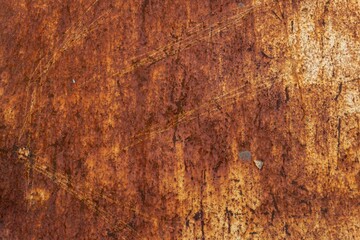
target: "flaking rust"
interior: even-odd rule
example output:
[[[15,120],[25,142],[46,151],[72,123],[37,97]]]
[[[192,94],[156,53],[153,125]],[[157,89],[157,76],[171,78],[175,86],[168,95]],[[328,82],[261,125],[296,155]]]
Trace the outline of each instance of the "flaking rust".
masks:
[[[360,212],[360,148],[360,80],[359,4],[355,1],[309,0],[277,1],[273,0],[171,1],[120,1],[98,0],[74,1],[24,1],[9,0],[0,2],[0,239],[301,239],[358,239]]]
[[[19,160],[24,160],[28,161],[31,155],[31,153],[29,149],[30,148],[24,147],[22,147],[18,149],[17,152],[17,156]]]

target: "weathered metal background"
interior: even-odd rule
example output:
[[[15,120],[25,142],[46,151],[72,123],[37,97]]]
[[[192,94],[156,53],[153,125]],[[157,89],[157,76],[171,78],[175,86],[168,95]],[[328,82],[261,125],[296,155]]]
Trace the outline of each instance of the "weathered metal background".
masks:
[[[360,117],[360,4],[358,0],[269,0],[237,1],[233,0],[203,1],[141,0],[127,1],[103,0],[56,1],[0,0],[0,7],[0,239],[360,239],[360,175],[359,171]]]

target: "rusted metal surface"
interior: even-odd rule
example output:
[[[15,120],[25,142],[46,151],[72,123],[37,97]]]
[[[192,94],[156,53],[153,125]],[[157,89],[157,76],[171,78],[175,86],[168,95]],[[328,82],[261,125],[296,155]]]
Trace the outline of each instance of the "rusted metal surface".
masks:
[[[282,1],[269,0],[249,1],[222,0],[216,1],[119,1],[99,0],[77,1],[3,1],[0,10],[0,158],[0,238],[5,239],[358,239],[360,235],[360,175],[359,171],[360,115],[360,48],[359,35],[360,9],[358,0]]]

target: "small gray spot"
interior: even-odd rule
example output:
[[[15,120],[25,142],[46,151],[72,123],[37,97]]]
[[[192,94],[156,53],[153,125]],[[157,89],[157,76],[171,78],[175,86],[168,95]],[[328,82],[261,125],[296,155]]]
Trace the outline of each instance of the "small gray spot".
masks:
[[[259,170],[261,170],[264,164],[263,161],[258,160],[254,160],[254,162],[256,166]]]
[[[240,7],[244,7],[245,5],[241,2],[239,2],[238,5]]]
[[[73,79],[72,78],[72,83],[75,84],[77,82]]]
[[[251,153],[248,151],[243,151],[241,152],[240,152],[238,156],[239,156],[240,159],[246,161],[251,160]]]

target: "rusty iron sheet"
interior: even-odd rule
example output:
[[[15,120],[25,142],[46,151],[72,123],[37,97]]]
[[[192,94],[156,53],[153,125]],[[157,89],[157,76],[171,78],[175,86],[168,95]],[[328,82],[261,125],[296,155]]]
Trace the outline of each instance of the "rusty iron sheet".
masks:
[[[358,0],[235,0],[199,1],[146,0],[122,1],[108,0],[50,1],[0,0],[0,239],[275,239],[360,239],[360,197],[360,81],[360,7]]]

